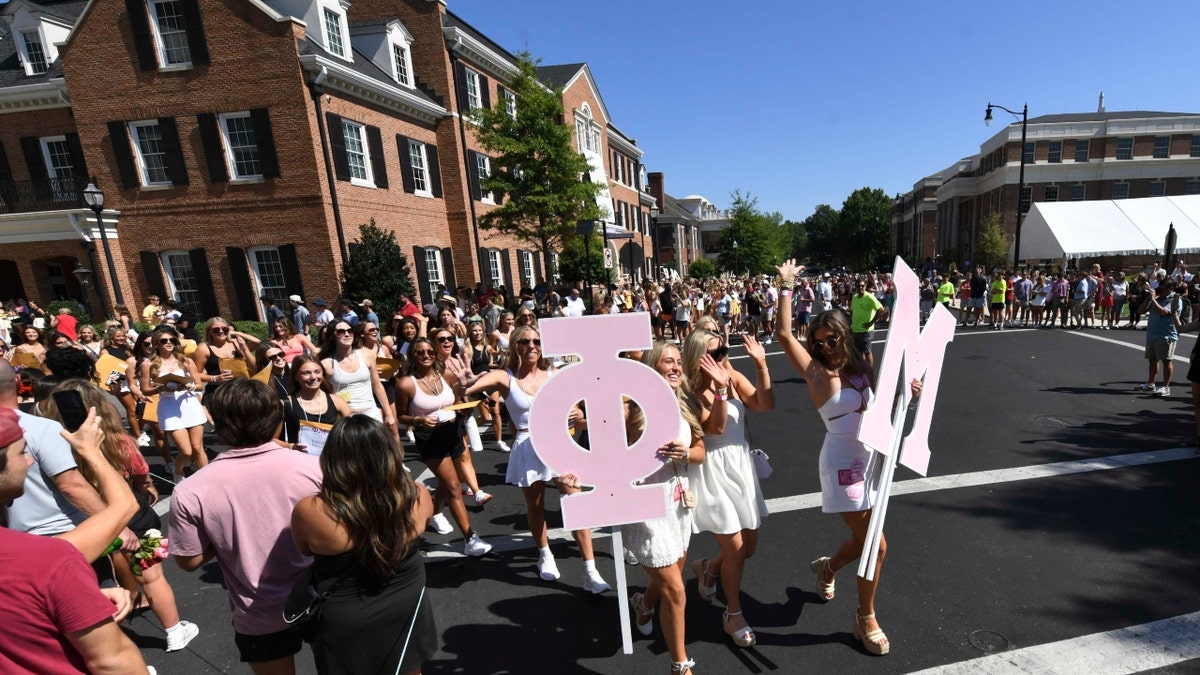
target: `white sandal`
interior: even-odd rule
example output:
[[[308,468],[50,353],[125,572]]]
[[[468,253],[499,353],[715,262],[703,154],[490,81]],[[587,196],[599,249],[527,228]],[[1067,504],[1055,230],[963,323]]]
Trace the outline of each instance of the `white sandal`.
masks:
[[[644,593],[635,593],[630,599],[630,603],[634,610],[635,615],[634,619],[636,628],[641,635],[646,636],[650,636],[653,630],[653,617],[656,612],[656,608],[648,608],[644,606]],[[643,624],[638,621],[642,617],[651,617],[651,620]]]
[[[693,673],[691,669],[695,666],[695,661],[690,659],[683,662],[672,662],[671,667],[671,673],[683,675],[685,673],[689,674]]]

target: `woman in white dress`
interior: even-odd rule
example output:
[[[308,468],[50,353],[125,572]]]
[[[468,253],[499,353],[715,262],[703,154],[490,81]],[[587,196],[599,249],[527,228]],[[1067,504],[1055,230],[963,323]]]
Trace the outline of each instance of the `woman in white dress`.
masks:
[[[700,405],[700,419],[705,435],[706,457],[704,463],[688,466],[689,484],[696,497],[693,532],[713,532],[721,550],[712,560],[695,560],[692,565],[701,599],[709,602],[716,590],[716,580],[720,579],[726,598],[723,628],[737,646],[745,648],[756,644],[756,636],[742,615],[740,589],[745,563],[755,552],[759,526],[767,510],[752,459],[746,429],[746,410],[769,411],[774,408],[774,398],[764,349],[753,336],[746,336],[744,345],[756,368],[756,384],[729,366],[728,349],[717,333],[697,330],[686,339],[683,349],[684,372]]]
[[[822,312],[811,322],[807,350],[791,335],[791,292],[786,290],[781,295],[778,335],[782,347],[790,362],[804,377],[814,404],[826,425],[827,434],[820,452],[819,464],[823,513],[838,513],[849,528],[851,536],[843,541],[833,556],[819,558],[810,564],[822,599],[829,600],[834,597],[834,579],[837,571],[860,557],[864,547],[878,480],[876,454],[856,439],[862,412],[874,403],[874,372],[871,365],[854,349],[851,331],[844,314],[835,310]],[[855,612],[853,634],[868,652],[877,655],[888,654],[889,641],[876,620],[874,602],[881,570],[886,554],[886,539],[881,535],[875,573],[872,581],[857,577],[859,605]],[[781,277],[781,288],[792,289],[797,274],[805,270],[790,259],[777,268]],[[920,394],[921,382],[915,379],[911,383],[914,397]]]
[[[158,425],[163,432],[168,434],[179,450],[174,466],[175,482],[183,481],[185,468],[190,464],[201,470],[208,462],[203,443],[203,427],[207,420],[197,389],[200,381],[200,374],[193,361],[182,354],[178,335],[173,328],[165,327],[154,330],[151,339],[155,352],[153,357],[142,362],[140,375],[142,396],[159,395],[157,406]],[[171,381],[159,384],[155,379],[166,375],[176,375],[186,382]]]
[[[545,490],[548,483],[556,486],[564,495],[579,492],[579,486],[558,481],[558,475],[543,463],[536,453],[529,435],[529,411],[539,390],[552,375],[551,364],[542,354],[540,333],[534,326],[519,326],[511,332],[505,367],[476,376],[465,356],[446,360],[446,367],[462,386],[456,392],[459,400],[486,391],[497,391],[503,396],[516,432],[506,471],[506,482],[521,488],[526,504],[530,532],[539,549],[538,576],[545,581],[556,581],[560,574],[549,544],[544,508]],[[575,530],[573,534],[584,560],[586,574],[584,589],[596,595],[611,589],[595,567],[591,530]],[[583,425],[582,413],[575,407],[568,421],[573,425]]]
[[[668,483],[672,498],[667,515],[661,518],[622,526],[622,535],[629,550],[641,564],[649,578],[645,593],[634,594],[630,599],[635,615],[635,625],[642,636],[649,636],[653,629],[653,616],[660,611],[663,637],[672,659],[671,673],[690,674],[695,663],[687,657],[685,637],[685,614],[686,600],[683,572],[693,527],[693,510],[685,500],[684,481],[690,464],[705,462],[704,434],[699,421],[699,406],[687,383],[679,350],[673,343],[658,340],[652,349],[643,353],[642,362],[659,372],[679,397],[680,411],[679,434],[675,440],[657,449],[657,455],[664,463],[662,467],[642,481],[642,485]],[[627,402],[626,428],[631,444],[637,440],[645,426],[644,416],[635,403]]]

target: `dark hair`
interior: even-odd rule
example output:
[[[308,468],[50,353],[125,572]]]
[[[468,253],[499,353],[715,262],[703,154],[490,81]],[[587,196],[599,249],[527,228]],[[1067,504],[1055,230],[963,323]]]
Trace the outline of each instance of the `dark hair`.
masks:
[[[808,329],[809,338],[807,348],[812,358],[828,369],[845,371],[849,374],[861,374],[866,372],[866,364],[864,358],[854,345],[852,331],[843,312],[835,309],[822,312],[812,319]],[[814,337],[817,329],[823,327],[827,329],[840,338],[839,349],[841,353],[837,363],[831,361]]]
[[[45,359],[45,366],[56,376],[61,380],[76,378],[91,380],[95,374],[95,366],[90,357],[84,350],[73,347],[62,347],[48,350]]]
[[[21,371],[20,375],[22,382],[27,384],[31,388],[34,401],[39,402],[47,400],[50,397],[53,390],[61,381],[58,377],[51,375],[46,375],[41,371],[34,369],[26,368]]]
[[[296,395],[299,391],[301,386],[297,376],[302,366],[311,363],[316,363],[321,369],[324,374],[324,367],[319,357],[309,354],[300,354],[295,357],[289,367],[289,392]],[[323,375],[323,379],[320,389],[324,392],[332,394],[332,386],[328,377]]]
[[[274,390],[266,384],[252,379],[237,378],[226,383],[204,397],[219,440],[232,448],[254,447],[265,444],[275,438],[283,419],[282,407]]]
[[[325,327],[325,331],[322,342],[319,349],[319,356],[321,359],[332,358],[336,355],[337,349],[337,343],[336,326],[339,324],[344,324],[349,327],[354,337],[351,347],[352,351],[360,347],[360,335],[354,332],[356,327],[348,321],[340,318],[328,323]]]
[[[337,420],[319,457],[323,476],[318,495],[331,518],[344,528],[352,542],[354,555],[364,570],[381,579],[390,577],[420,533],[413,518],[412,509],[418,498],[417,487],[403,465],[403,453],[395,437],[380,423],[362,414]]]
[[[404,375],[414,375],[414,371],[416,367],[416,359],[414,354],[419,344],[426,344],[434,353],[434,362],[432,367],[435,372],[443,373],[445,368],[444,363],[437,357],[438,351],[437,347],[430,337],[416,337],[410,344],[407,360],[404,371]]]

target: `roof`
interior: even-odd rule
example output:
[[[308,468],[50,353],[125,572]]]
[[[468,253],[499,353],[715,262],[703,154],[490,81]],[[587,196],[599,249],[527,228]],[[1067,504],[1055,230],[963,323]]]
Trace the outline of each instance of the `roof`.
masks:
[[[31,76],[27,76],[18,56],[14,39],[5,23],[0,22],[0,88],[11,87],[43,83],[62,77],[61,59],[49,65],[47,72]]]
[[[88,0],[41,0],[37,2],[30,0],[24,0],[24,4],[33,10],[42,12],[70,23],[74,23],[82,13],[88,4]]]
[[[536,70],[538,78],[545,84],[553,89],[563,89],[579,71],[585,67],[586,63],[577,63],[573,64],[568,64],[548,66],[538,66]]]
[[[1161,253],[1169,225],[1174,224],[1177,234],[1177,253],[1190,254],[1200,252],[1200,195],[1177,196],[1116,200],[1099,200],[1072,202],[1037,202],[1025,217],[1020,257],[1028,259],[1088,258],[1103,255],[1145,255]]]
[[[390,73],[383,70],[367,57],[352,47],[351,50],[353,61],[347,65],[352,70],[372,79],[399,87]],[[298,55],[313,54],[341,62],[340,58],[329,53],[317,42],[310,38],[297,39]],[[438,106],[443,106],[443,102],[424,89],[418,80],[416,89],[410,91],[414,95]]]
[[[664,200],[659,217],[660,222],[664,220],[691,222],[698,222],[694,215],[680,205],[678,200],[670,195],[664,194]]]
[[[1191,116],[1195,116],[1195,113],[1166,112],[1156,111],[1120,111],[1114,112],[1064,113],[1042,115],[1029,119],[1029,123],[1045,124],[1052,123],[1093,122],[1132,119]]]
[[[517,57],[505,49],[469,24],[451,11],[448,10],[443,13],[443,26],[457,28],[470,35],[477,40],[483,43],[498,54],[507,58],[514,66],[517,62]]]

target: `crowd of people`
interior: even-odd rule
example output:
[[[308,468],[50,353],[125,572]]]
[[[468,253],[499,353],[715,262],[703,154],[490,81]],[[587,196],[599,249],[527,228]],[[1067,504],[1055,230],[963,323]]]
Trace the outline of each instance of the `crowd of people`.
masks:
[[[838,549],[811,562],[817,596],[833,600],[836,574],[861,554],[873,503],[877,455],[854,438],[860,415],[875,402],[871,331],[888,320],[897,292],[889,274],[812,274],[788,260],[771,276],[613,287],[586,302],[581,289],[540,286],[509,297],[503,288],[453,288],[423,307],[403,296],[385,323],[368,300],[339,299],[336,314],[323,301],[291,296],[287,312],[264,298],[269,336],[262,340],[215,316],[198,326],[154,297],[139,316],[154,327],[139,333],[125,311],[99,332],[66,311],[47,318],[28,302],[9,324],[18,343],[0,364],[0,499],[7,501],[0,579],[21,580],[22,594],[0,599],[21,621],[21,629],[0,631],[0,671],[103,672],[100,664],[121,664],[122,672],[147,672],[141,656],[113,623],[130,611],[151,610],[166,631],[166,652],[183,650],[200,629],[179,616],[173,592],[151,551],[167,550],[181,569],[192,571],[215,559],[226,579],[239,657],[258,673],[294,673],[294,655],[310,642],[320,673],[417,672],[439,645],[418,547],[424,533],[461,534],[464,555],[481,558],[493,549],[470,522],[493,497],[481,488],[471,455],[482,450],[484,432],[508,459],[504,481],[521,490],[529,532],[538,549],[535,576],[548,582],[560,579],[544,515],[547,489],[570,495],[589,485],[587,475],[554,471],[541,460],[529,432],[529,411],[541,388],[573,359],[543,354],[538,324],[548,318],[624,312],[648,312],[655,346],[626,355],[654,369],[676,393],[681,421],[677,437],[656,450],[663,467],[642,482],[667,484],[674,502],[664,519],[626,525],[627,562],[644,568],[646,589],[630,598],[636,631],[649,636],[658,621],[674,673],[692,672],[684,635],[685,571],[696,575],[699,600],[711,603],[719,586],[725,599],[722,628],[737,647],[752,647],[759,639],[742,607],[741,584],[767,510],[748,438],[747,414],[772,410],[776,400],[764,345],[778,341],[792,368],[802,375],[827,432],[818,463],[824,512],[839,514],[849,533]],[[1175,279],[1162,270],[1128,282],[1123,274],[1029,275],[974,269],[966,276],[927,274],[921,280],[922,320],[938,302],[957,312],[962,325],[1118,327],[1128,307],[1130,326],[1146,315],[1150,385],[1163,362],[1167,385],[1177,331],[1200,328],[1200,314],[1183,323],[1194,288],[1184,267]],[[875,595],[887,544],[881,539],[875,581],[860,579],[852,632],[870,654],[888,654],[890,644],[876,618]],[[590,530],[572,532],[585,566],[582,589],[598,595],[612,590],[598,569]],[[159,541],[156,482],[173,483],[169,538]],[[432,490],[414,480],[403,461],[408,445],[435,478]],[[728,358],[732,335],[739,335],[755,377],[735,371]],[[718,553],[688,561],[691,536],[711,532]],[[626,432],[632,443],[646,426],[636,401],[626,401]],[[587,410],[575,405],[565,422],[586,448]],[[69,611],[38,613],[46,599],[70,592]],[[142,451],[153,448],[170,473],[153,477]],[[61,564],[64,587],[45,584],[44,569]],[[81,427],[70,414],[71,395],[89,412]],[[207,429],[227,448],[210,458]],[[50,340],[34,320],[49,318]]]

